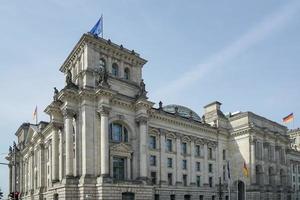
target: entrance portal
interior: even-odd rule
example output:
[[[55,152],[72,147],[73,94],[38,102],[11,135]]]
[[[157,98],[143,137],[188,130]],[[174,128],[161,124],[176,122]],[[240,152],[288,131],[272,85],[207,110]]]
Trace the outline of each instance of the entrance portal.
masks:
[[[122,193],[122,200],[134,200],[135,198],[135,197],[134,193],[128,192],[124,192],[126,193]]]

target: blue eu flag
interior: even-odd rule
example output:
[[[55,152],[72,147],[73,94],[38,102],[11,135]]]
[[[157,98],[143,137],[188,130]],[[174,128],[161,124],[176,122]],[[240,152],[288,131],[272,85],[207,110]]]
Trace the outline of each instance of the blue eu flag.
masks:
[[[101,16],[101,17],[90,31],[89,33],[90,33],[95,36],[99,36],[102,32],[102,38],[103,36],[103,16]]]

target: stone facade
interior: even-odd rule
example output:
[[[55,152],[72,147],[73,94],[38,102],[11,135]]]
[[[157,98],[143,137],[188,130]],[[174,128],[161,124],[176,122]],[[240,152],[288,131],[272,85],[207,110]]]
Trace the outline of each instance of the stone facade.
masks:
[[[65,87],[59,91],[55,91],[53,100],[45,110],[50,117],[50,121],[37,124],[23,123],[16,133],[19,142],[11,149],[7,158],[10,162],[10,192],[18,191],[23,199],[37,199],[41,200],[54,199],[134,199],[138,200],[167,199],[206,199],[218,199],[222,192],[222,199],[228,199],[228,195],[235,199],[267,199],[297,199],[292,185],[291,162],[296,163],[300,158],[299,152],[291,150],[286,127],[250,112],[235,113],[225,116],[221,110],[221,103],[214,102],[204,107],[204,114],[201,118],[193,111],[183,106],[175,105],[163,106],[160,101],[158,108],[154,107],[154,103],[148,100],[147,93],[142,77],[142,67],[147,61],[138,54],[110,41],[84,34],[74,48],[60,69],[66,78]],[[244,165],[248,168],[248,176],[242,173]],[[230,179],[228,179],[227,163],[230,163]]]

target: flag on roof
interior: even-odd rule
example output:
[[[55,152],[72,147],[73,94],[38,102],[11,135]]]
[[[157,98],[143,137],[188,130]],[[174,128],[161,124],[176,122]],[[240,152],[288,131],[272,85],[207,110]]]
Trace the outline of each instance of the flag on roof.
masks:
[[[89,32],[90,33],[95,36],[99,36],[102,32],[102,38],[103,36],[103,17],[102,14],[100,18],[94,26]]]
[[[286,123],[288,123],[294,120],[294,116],[292,112],[291,114],[290,114],[283,118],[283,122]]]

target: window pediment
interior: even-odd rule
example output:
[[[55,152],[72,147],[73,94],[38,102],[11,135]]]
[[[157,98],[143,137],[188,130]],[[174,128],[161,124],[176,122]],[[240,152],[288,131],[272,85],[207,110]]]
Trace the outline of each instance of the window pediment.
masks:
[[[123,143],[117,143],[119,144],[115,144],[110,147],[111,156],[112,155],[126,157],[131,157],[131,153],[133,152],[131,145]]]

